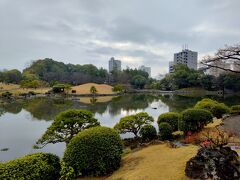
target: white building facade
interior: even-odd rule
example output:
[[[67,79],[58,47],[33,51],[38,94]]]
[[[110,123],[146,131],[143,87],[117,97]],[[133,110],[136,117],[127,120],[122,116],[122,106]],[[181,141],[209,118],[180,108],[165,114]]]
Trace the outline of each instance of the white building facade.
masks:
[[[172,73],[174,70],[174,63],[175,62],[171,61],[169,63],[169,73]]]
[[[114,57],[112,57],[109,61],[109,72],[112,72],[114,70],[121,71],[121,61],[119,60],[114,59]]]
[[[188,68],[192,69],[197,70],[198,54],[197,52],[189,50],[190,49],[183,49],[181,52],[177,53],[174,54],[174,61],[169,63],[169,72],[173,72],[173,65],[179,64],[183,64],[188,66]]]

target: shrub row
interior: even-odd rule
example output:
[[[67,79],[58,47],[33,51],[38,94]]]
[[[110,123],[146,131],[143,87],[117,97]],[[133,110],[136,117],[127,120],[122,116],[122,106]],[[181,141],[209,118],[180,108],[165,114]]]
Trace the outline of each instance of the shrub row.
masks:
[[[185,132],[192,131],[197,131],[201,130],[204,126],[213,121],[213,117],[211,113],[212,112],[202,109],[198,109],[192,108],[194,109],[188,109],[182,112],[181,117],[180,129]]]
[[[172,138],[172,137],[173,130],[170,124],[166,122],[161,122],[159,125],[159,134],[161,139],[164,140],[168,140]]]
[[[230,113],[237,114],[235,113],[240,113],[240,105],[236,105],[231,107],[230,109],[224,104],[211,99],[204,99],[200,101],[193,107],[195,108],[188,109],[180,113],[172,112],[165,113],[160,115],[158,118],[158,123],[160,136],[162,135],[160,134],[165,132],[161,131],[163,125],[160,125],[163,123],[168,123],[171,127],[173,131],[180,130],[185,132],[185,133],[189,131],[196,131],[200,130],[207,124],[213,121],[213,117],[220,118],[222,118],[223,115],[230,112]],[[165,128],[168,125],[164,124]]]
[[[40,180],[44,179],[47,180],[54,180],[59,178],[60,176],[60,168],[61,170],[60,162],[59,158],[55,155],[48,153],[34,153],[36,154],[32,154],[24,156],[20,158],[3,163],[0,164],[0,179],[20,179],[33,180],[31,179]]]
[[[224,103],[220,103],[214,100],[206,98],[207,99],[204,99],[198,102],[194,107],[195,108],[200,109],[204,109],[210,111],[213,115],[213,116],[217,118],[221,118],[224,114],[229,113],[229,109]]]
[[[140,134],[143,140],[145,141],[149,141],[155,139],[157,137],[157,133],[156,128],[152,125],[149,124],[144,126],[140,129]]]
[[[158,118],[158,122],[157,120],[158,124],[159,124],[163,122],[167,123],[172,127],[173,131],[174,131],[178,130],[180,114],[175,112],[169,112],[161,114]]]
[[[65,179],[70,179],[82,175],[91,175],[96,176],[108,174],[119,168],[123,148],[121,139],[117,131],[123,133],[132,132],[128,130],[134,129],[133,133],[137,136],[139,133],[143,140],[151,140],[157,137],[157,133],[155,127],[149,124],[153,122],[153,118],[146,113],[138,113],[138,114],[122,118],[119,123],[115,126],[116,130],[110,128],[98,126],[87,129],[80,132],[70,140],[65,151],[62,164],[62,170],[61,172]],[[197,103],[194,108],[185,110],[181,113],[169,112],[160,115],[158,119],[159,133],[160,137],[164,140],[172,138],[172,132],[180,129],[185,132],[192,131],[197,131],[203,128],[207,123],[211,122],[214,116],[218,118],[229,111],[228,107],[222,103],[209,99],[204,99]],[[0,164],[0,179],[59,179],[61,166],[57,156],[47,153],[35,153],[15,160]],[[240,105],[232,106],[230,110],[231,113],[240,113]]]
[[[196,131],[200,130],[207,124],[212,121],[213,118],[211,112],[208,111],[203,109],[199,109],[191,108],[193,109],[188,109],[184,111],[181,113],[165,113],[159,116],[158,120],[159,132],[160,137],[164,140],[169,139],[171,139],[171,135],[173,131],[180,130],[185,132],[185,133],[189,131]]]
[[[240,114],[240,105],[233,105],[235,106],[231,106],[230,111],[231,114]]]
[[[62,171],[59,158],[55,155],[48,153],[38,153],[27,155],[5,163],[0,163],[0,179],[19,179],[54,180],[60,178],[60,170],[62,176],[66,179],[72,179],[81,175],[85,176],[90,175],[96,176],[108,174],[119,168],[120,164],[123,147],[121,139],[118,133],[114,130],[110,128],[104,127],[99,126],[88,129],[78,133],[70,142],[67,146],[64,155],[62,165]]]

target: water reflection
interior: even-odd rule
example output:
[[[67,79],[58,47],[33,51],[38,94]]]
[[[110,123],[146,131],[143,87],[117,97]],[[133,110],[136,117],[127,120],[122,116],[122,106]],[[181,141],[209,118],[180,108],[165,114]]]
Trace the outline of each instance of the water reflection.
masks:
[[[2,116],[5,112],[4,108],[0,107],[0,116]]]
[[[3,161],[16,158],[25,154],[38,151],[42,151],[54,153],[60,156],[62,155],[65,147],[64,143],[49,145],[40,150],[36,150],[32,149],[32,146],[36,141],[46,130],[50,125],[55,116],[60,112],[71,108],[84,109],[92,111],[103,126],[113,127],[118,122],[121,117],[143,111],[154,117],[155,120],[154,125],[157,127],[156,121],[158,116],[162,113],[170,111],[181,111],[194,105],[202,97],[189,97],[170,95],[153,95],[139,94],[137,95],[126,95],[119,97],[81,98],[72,100],[68,99],[38,98],[26,100],[21,100],[10,103],[5,103],[0,105],[0,149],[9,148],[9,151],[0,151],[0,161]],[[219,101],[224,102],[228,105],[239,104],[240,98],[235,96],[236,97],[228,97],[224,99],[217,98]],[[126,134],[121,137],[127,137],[130,135]]]

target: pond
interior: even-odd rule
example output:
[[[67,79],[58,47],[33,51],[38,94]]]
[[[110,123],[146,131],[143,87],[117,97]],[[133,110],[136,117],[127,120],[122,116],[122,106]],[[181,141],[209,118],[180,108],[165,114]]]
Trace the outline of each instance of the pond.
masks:
[[[120,119],[122,117],[144,111],[155,118],[154,125],[157,127],[156,121],[159,115],[164,112],[175,111],[179,112],[194,105],[197,101],[202,99],[202,97],[188,97],[173,95],[134,94],[136,95],[127,95],[116,97],[83,98],[71,100],[46,98],[36,98],[28,100],[21,100],[14,102],[0,105],[0,161],[4,161],[14,159],[23,155],[36,152],[50,152],[62,156],[65,148],[65,143],[51,144],[47,145],[43,149],[37,150],[32,148],[36,141],[46,130],[51,124],[55,116],[60,112],[65,110],[74,108],[79,109],[86,109],[91,111],[95,114],[95,118],[97,118],[103,126],[113,127]],[[240,100],[240,97],[235,96],[223,99],[219,97],[213,97],[218,100],[224,102],[228,105],[239,104]],[[131,137],[131,134],[122,135],[122,138]]]

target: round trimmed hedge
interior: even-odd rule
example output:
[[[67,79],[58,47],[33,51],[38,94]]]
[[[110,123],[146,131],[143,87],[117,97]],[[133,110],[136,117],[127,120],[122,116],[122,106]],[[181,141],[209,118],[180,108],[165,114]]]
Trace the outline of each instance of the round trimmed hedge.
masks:
[[[214,117],[218,118],[222,118],[223,115],[229,112],[229,108],[223,103],[220,103],[216,101],[211,99],[205,98],[198,102],[197,103],[194,108],[200,109],[204,109],[210,111],[213,115]]]
[[[123,149],[122,142],[120,137],[118,133],[114,130],[110,128],[104,127],[95,127],[88,129],[78,133],[70,142],[67,146],[66,150],[64,154],[63,160],[66,166],[73,168],[75,176],[84,175],[82,176],[88,175],[99,176],[108,174],[119,168],[121,160],[121,156]]]
[[[181,130],[185,132],[192,131],[197,131],[201,130],[204,126],[213,121],[213,117],[211,112],[203,109],[198,109],[192,108],[194,109],[188,109],[182,112],[181,123]]]
[[[158,118],[158,124],[162,123],[163,122],[167,122],[170,126],[171,124],[171,126],[173,130],[174,131],[178,130],[178,123],[180,116],[180,114],[175,112],[169,112],[161,114]]]
[[[163,140],[167,140],[172,139],[172,135],[173,131],[171,126],[170,124],[166,122],[163,122],[159,124],[159,134],[161,139]]]
[[[48,153],[34,153],[36,154],[32,154],[21,157],[4,163],[0,163],[0,179],[27,179],[32,180],[30,179],[39,180],[54,180],[59,178],[60,176],[60,171],[61,169],[59,157],[55,155]]]
[[[147,140],[152,140],[156,138],[157,137],[157,133],[156,128],[152,125],[148,124],[148,125],[143,126],[140,131],[140,136],[141,134],[142,139],[146,141]]]

